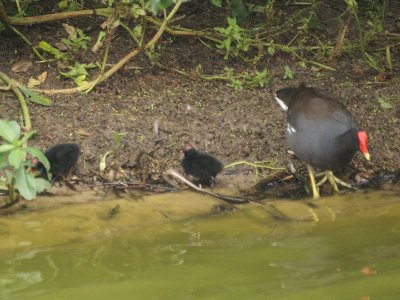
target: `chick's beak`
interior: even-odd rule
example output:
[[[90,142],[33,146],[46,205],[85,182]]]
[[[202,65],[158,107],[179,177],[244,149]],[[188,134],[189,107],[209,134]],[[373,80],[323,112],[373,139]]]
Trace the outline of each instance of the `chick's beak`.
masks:
[[[367,152],[363,153],[363,154],[366,160],[370,161],[370,156],[369,152]]]

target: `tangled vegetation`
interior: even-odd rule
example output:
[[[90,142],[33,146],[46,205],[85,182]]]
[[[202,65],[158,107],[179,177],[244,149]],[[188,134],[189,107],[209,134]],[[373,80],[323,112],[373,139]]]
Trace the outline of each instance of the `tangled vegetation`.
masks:
[[[179,25],[179,12],[188,1],[156,0],[87,1],[67,0],[59,1],[55,7],[59,12],[32,16],[35,11],[42,10],[49,5],[48,1],[14,0],[0,2],[1,29],[11,31],[28,43],[40,61],[54,61],[58,63],[60,75],[74,81],[76,87],[58,90],[41,90],[42,94],[88,92],[116,72],[129,61],[144,51],[151,63],[163,67],[158,60],[158,41],[163,34],[168,34],[173,36],[196,37],[211,46],[220,49],[223,59],[227,60],[233,57],[247,62],[253,66],[252,71],[239,73],[227,67],[223,74],[203,74],[200,66],[193,71],[177,70],[180,74],[206,80],[227,80],[235,89],[244,86],[266,86],[271,79],[264,62],[280,53],[292,56],[299,65],[312,65],[316,68],[334,70],[331,63],[341,55],[351,55],[360,57],[373,69],[380,73],[392,69],[392,49],[399,44],[399,35],[384,31],[385,18],[390,17],[390,1],[363,0],[323,1],[311,0],[303,2],[270,0],[261,6],[257,1],[233,0],[224,2],[220,0],[208,0],[211,4],[222,9],[223,5],[229,7],[232,14],[219,23],[226,25],[210,28],[187,28]],[[47,40],[31,41],[18,30],[18,26],[63,20],[78,17],[102,17],[104,21],[94,40],[79,28],[67,24],[63,24],[66,35],[57,45],[51,45]],[[118,29],[126,30],[131,38],[132,50],[108,69],[108,55],[113,42],[113,36]],[[318,11],[332,6],[338,14],[334,17],[336,26],[334,33],[318,16]],[[283,71],[284,78],[293,78],[291,67],[286,65]],[[88,62],[85,57],[89,51],[96,54],[97,60]],[[347,37],[354,31],[359,39],[355,41]]]

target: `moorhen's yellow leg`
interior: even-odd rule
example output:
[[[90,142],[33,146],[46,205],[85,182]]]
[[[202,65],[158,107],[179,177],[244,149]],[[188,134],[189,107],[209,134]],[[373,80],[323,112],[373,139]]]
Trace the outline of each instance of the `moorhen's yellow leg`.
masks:
[[[315,174],[314,170],[311,165],[307,164],[308,171],[309,173],[310,181],[314,199],[318,199],[320,197],[318,188],[315,182],[315,177],[314,172]]]

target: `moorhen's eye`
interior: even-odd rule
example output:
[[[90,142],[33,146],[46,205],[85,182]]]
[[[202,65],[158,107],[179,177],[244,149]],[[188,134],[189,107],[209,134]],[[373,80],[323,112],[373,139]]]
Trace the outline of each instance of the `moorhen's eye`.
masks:
[[[360,149],[368,160],[369,154],[366,145],[362,147],[359,146],[359,133],[352,116],[340,102],[335,98],[315,88],[307,87],[303,84],[298,87],[291,87],[278,90],[275,94],[275,98],[278,103],[287,113],[287,141],[290,148],[295,154],[299,158],[307,163],[314,198],[319,198],[319,186],[328,180],[332,185],[335,191],[338,191],[337,183],[347,187],[352,187],[334,176],[332,171],[345,167],[352,159],[355,152]],[[318,168],[325,171],[325,175],[317,184],[315,181],[314,168]]]

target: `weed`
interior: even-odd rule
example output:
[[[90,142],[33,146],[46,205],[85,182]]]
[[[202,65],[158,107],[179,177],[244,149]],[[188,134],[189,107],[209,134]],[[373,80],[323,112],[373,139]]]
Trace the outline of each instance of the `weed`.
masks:
[[[32,172],[30,171],[31,161],[27,159],[28,153],[42,162],[46,169],[49,170],[50,166],[48,161],[44,154],[37,148],[27,146],[27,140],[36,132],[32,131],[21,134],[20,126],[14,121],[0,119],[0,137],[3,141],[0,147],[0,170],[3,174],[0,178],[0,185],[7,187],[9,195],[9,201],[12,202],[17,200],[20,194],[25,200],[31,200],[35,198],[39,192],[50,188],[50,185],[48,181],[42,178],[36,178]]]
[[[236,23],[236,18],[227,17],[228,27],[224,28],[220,27],[213,28],[222,35],[223,39],[217,46],[220,49],[224,50],[225,54],[224,59],[228,59],[231,55],[235,56],[239,56],[243,52],[248,51],[250,42],[250,39],[247,33]]]

